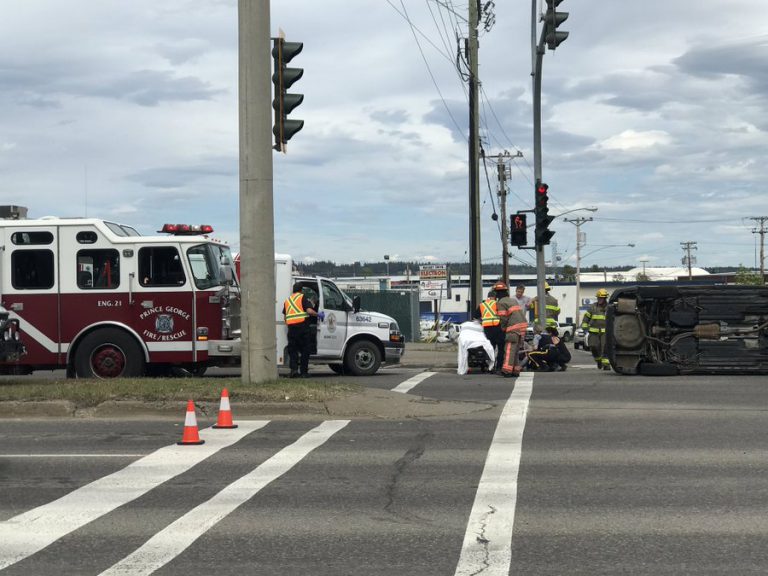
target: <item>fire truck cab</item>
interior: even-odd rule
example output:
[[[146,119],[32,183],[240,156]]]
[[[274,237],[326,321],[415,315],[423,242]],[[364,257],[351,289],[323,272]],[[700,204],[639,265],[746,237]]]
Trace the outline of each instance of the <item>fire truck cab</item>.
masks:
[[[0,302],[20,324],[27,353],[12,360],[0,361],[0,373],[23,374],[40,369],[67,369],[68,376],[108,378],[160,374],[175,366],[200,374],[209,366],[232,363],[233,358],[209,353],[239,335],[239,290],[229,246],[208,236],[214,230],[209,226],[165,225],[157,236],[143,236],[130,226],[94,218],[52,218],[26,219],[26,209],[0,209],[0,223]]]

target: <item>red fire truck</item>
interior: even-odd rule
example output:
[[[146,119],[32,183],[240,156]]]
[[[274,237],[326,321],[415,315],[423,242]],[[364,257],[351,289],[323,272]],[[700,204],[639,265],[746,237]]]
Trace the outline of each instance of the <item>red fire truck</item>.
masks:
[[[240,328],[240,296],[229,246],[209,236],[214,230],[209,226],[165,225],[157,236],[143,236],[130,226],[95,218],[56,218],[26,219],[25,207],[0,207],[0,243],[4,248],[0,255],[0,284],[2,304],[21,327],[26,354],[0,362],[0,374],[26,374],[34,370],[66,368],[68,376],[106,378],[161,374],[176,366],[200,374],[209,366],[229,364],[240,360],[234,352]]]

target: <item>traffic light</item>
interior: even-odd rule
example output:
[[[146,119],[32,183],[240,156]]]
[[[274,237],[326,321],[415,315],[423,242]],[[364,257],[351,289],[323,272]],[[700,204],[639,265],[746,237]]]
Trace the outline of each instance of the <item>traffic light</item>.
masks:
[[[548,185],[537,180],[536,189],[536,203],[535,210],[536,218],[535,237],[537,246],[548,245],[554,233],[549,228],[550,223],[554,220],[554,216],[549,216],[548,203]]]
[[[510,216],[511,222],[511,245],[519,247],[526,246],[527,244],[527,215],[524,213],[517,213]]]
[[[567,19],[569,14],[566,12],[557,12],[556,7],[564,0],[547,0],[547,10],[544,17],[545,37],[547,45],[550,50],[554,50],[557,46],[568,38],[569,34],[567,31],[557,31],[557,28]]]
[[[304,69],[300,68],[290,68],[285,65],[303,50],[303,42],[286,42],[284,38],[273,38],[273,47],[272,52],[274,67],[272,79],[274,87],[274,98],[272,104],[274,111],[274,120],[273,133],[275,137],[275,144],[273,148],[279,151],[284,151],[286,142],[296,133],[302,129],[304,124],[303,120],[290,119],[286,116],[301,104],[304,98],[303,94],[293,94],[286,91],[303,76]]]

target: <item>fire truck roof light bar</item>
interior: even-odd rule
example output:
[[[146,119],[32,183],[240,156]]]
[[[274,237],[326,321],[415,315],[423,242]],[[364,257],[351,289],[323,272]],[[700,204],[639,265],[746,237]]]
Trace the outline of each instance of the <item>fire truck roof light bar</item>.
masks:
[[[214,232],[212,225],[200,225],[178,224],[164,224],[159,233],[166,233],[174,235],[186,235],[209,234]]]

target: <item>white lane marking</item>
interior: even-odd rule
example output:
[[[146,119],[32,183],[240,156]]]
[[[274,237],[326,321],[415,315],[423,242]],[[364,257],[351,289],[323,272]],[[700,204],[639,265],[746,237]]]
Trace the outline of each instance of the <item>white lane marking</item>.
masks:
[[[94,481],[54,501],[23,513],[0,523],[0,570],[5,568],[41,550],[69,533],[135,499],[168,480],[184,472],[224,448],[238,441],[248,434],[265,426],[270,421],[238,421],[239,428],[222,430],[203,429],[199,435],[207,442],[198,446],[166,446],[130,464],[117,472]]]
[[[391,390],[395,392],[406,393],[424,380],[437,373],[427,371],[416,375],[401,383]]]
[[[65,454],[31,454],[0,454],[0,458],[44,458],[48,459],[61,458],[122,458],[141,457],[146,455],[143,453],[138,453],[134,454],[126,453],[101,454],[87,453],[77,454],[79,453]]]
[[[199,505],[150,538],[144,545],[105,571],[99,576],[135,576],[151,574],[175,558],[206,532],[275,479],[286,473],[313,450],[323,444],[334,434],[348,424],[350,420],[324,421],[301,437],[295,442],[274,455],[252,471],[226,487],[206,502]]]
[[[490,447],[469,519],[455,576],[464,576],[481,573],[485,576],[506,576],[510,573],[511,557],[511,544],[517,495],[517,482],[524,430],[533,383],[533,373],[522,373],[516,380],[514,389],[502,412]]]

